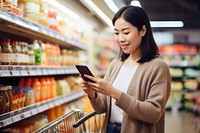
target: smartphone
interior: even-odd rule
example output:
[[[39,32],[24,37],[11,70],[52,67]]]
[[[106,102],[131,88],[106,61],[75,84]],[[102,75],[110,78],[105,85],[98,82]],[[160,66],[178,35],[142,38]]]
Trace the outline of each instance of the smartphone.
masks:
[[[95,82],[91,80],[84,76],[84,74],[91,75],[89,76],[93,76],[93,74],[92,73],[86,65],[75,65],[75,66],[81,75],[83,79],[83,80],[91,82]]]

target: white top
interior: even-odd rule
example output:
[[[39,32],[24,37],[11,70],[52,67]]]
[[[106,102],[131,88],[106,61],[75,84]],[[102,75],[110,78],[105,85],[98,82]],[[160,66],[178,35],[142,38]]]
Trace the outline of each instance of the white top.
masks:
[[[128,87],[135,72],[138,66],[139,65],[134,65],[129,67],[127,66],[122,66],[116,78],[113,83],[113,86],[118,89],[126,93],[128,89]],[[111,116],[110,120],[113,122],[120,122],[121,124],[123,115],[123,110],[117,106],[115,104],[116,101],[113,97],[112,99]]]

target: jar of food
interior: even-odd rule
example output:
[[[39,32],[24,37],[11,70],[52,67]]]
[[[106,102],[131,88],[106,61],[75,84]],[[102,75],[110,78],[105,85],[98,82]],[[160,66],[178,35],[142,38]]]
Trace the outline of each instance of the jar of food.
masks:
[[[11,44],[13,52],[13,57],[14,55],[13,60],[13,65],[20,65],[20,48],[17,41],[13,41],[12,43],[11,41]]]
[[[14,57],[12,53],[12,48],[10,44],[10,39],[3,38],[5,39],[1,39],[0,44],[1,42],[2,54],[2,59],[1,64],[4,65],[12,65],[13,63],[13,57]]]
[[[7,87],[2,85],[0,85],[0,106],[1,104],[0,113],[1,114],[5,113],[9,111],[9,97],[7,91]]]
[[[11,107],[12,101],[13,100],[12,97],[12,86],[9,85],[5,87],[7,87],[7,92],[9,100],[9,111],[11,111]]]

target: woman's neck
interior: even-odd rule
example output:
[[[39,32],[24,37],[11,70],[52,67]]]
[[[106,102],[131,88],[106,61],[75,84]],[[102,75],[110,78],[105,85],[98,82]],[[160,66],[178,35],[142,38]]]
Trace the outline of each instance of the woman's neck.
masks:
[[[133,56],[131,55],[125,60],[124,65],[127,66],[138,65],[138,62],[137,62],[139,59],[139,57]]]

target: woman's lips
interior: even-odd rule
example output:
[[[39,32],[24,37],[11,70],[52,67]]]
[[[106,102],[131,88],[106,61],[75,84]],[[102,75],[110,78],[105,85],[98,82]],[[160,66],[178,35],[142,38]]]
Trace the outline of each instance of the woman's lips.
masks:
[[[122,49],[128,49],[126,48],[130,45],[126,44],[124,44],[122,45],[121,46]]]

